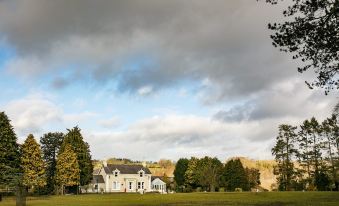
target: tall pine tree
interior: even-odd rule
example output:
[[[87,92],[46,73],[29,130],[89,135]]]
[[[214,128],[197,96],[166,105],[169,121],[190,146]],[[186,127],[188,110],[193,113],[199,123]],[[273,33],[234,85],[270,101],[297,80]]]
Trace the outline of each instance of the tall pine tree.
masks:
[[[46,174],[47,186],[46,184],[47,193],[51,194],[51,193],[55,192],[55,186],[56,182],[55,178],[56,168],[56,161],[59,150],[64,138],[64,134],[60,132],[57,132],[53,133],[48,133],[43,135],[40,140],[41,148],[43,153],[43,157],[46,164]]]
[[[223,185],[225,186],[228,191],[235,191],[236,188],[242,188],[242,190],[248,191],[250,188],[249,182],[246,171],[245,170],[240,160],[238,159],[233,160],[233,159],[228,161],[225,165],[224,170],[222,176]]]
[[[33,189],[45,186],[46,184],[45,167],[44,162],[42,158],[42,154],[40,146],[36,141],[33,135],[31,134],[30,134],[21,146],[22,154],[21,159],[21,163],[23,170],[23,184],[29,188]]]
[[[76,153],[73,150],[71,145],[64,145],[64,149],[63,150],[58,156],[56,168],[56,180],[57,184],[61,186],[62,190],[62,194],[64,194],[64,189],[65,187],[74,186],[78,185],[80,182],[80,171]]]
[[[21,172],[20,167],[20,153],[19,146],[17,143],[17,137],[11,124],[7,116],[4,112],[0,112],[0,184],[6,184],[4,185],[14,184],[18,174]]]
[[[176,164],[174,172],[174,179],[178,187],[182,187],[184,185],[185,181],[185,173],[187,169],[189,161],[187,158],[180,158]]]
[[[84,142],[83,138],[81,134],[81,131],[77,126],[72,129],[68,129],[68,133],[66,134],[62,144],[59,152],[62,153],[65,149],[66,145],[70,145],[71,146],[73,151],[76,153],[80,171],[80,185],[85,185],[89,184],[92,178],[93,168],[90,152],[89,146],[87,142]]]

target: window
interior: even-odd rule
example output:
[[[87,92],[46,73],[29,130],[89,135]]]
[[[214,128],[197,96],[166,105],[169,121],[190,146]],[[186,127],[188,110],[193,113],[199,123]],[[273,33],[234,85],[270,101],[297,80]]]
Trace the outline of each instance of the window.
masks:
[[[143,177],[143,171],[140,171],[139,173],[140,177]]]
[[[116,170],[114,173],[115,178],[116,177],[118,176],[118,172]]]
[[[113,184],[112,189],[115,190],[120,190],[120,182],[114,181]]]
[[[98,185],[96,184],[94,188],[96,191],[98,189]]]
[[[132,182],[129,182],[129,188],[128,186],[129,190],[132,190]]]
[[[144,182],[141,182],[141,189],[144,189]]]
[[[141,189],[141,182],[138,182],[138,189]]]

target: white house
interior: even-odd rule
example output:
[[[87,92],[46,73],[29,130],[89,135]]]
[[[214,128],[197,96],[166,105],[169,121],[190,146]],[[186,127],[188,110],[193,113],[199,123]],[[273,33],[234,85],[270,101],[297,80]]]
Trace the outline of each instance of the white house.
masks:
[[[151,188],[152,186],[152,191],[158,191],[158,192],[163,194],[166,193],[167,193],[166,183],[159,178],[161,177],[158,177],[154,176],[153,178],[152,176]]]
[[[149,169],[140,165],[120,165],[108,164],[104,163],[100,169],[97,175],[103,177],[104,183],[104,192],[148,192],[152,191],[151,188],[151,173]],[[94,176],[93,180],[96,177]]]

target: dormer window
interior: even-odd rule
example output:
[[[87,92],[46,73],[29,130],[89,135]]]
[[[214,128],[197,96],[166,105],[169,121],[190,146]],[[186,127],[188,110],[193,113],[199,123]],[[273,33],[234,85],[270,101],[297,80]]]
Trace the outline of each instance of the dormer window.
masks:
[[[140,177],[143,177],[144,173],[145,172],[141,171],[139,173]]]
[[[118,169],[114,170],[113,173],[114,177],[118,177],[118,176],[120,172]]]

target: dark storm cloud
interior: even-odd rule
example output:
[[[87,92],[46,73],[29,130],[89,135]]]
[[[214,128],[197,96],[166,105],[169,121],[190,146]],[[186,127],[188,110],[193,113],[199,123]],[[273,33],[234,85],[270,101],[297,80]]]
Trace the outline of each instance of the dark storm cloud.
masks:
[[[211,2],[195,0],[187,1],[158,1],[154,0],[136,1],[75,1],[67,1],[63,0],[53,1],[32,0],[34,1],[1,1],[0,6],[0,31],[10,44],[16,48],[20,58],[26,59],[32,56],[37,57],[45,68],[43,72],[48,72],[52,69],[62,68],[63,65],[80,63],[90,65],[74,69],[76,74],[82,73],[91,74],[93,80],[99,83],[117,81],[119,90],[123,92],[134,92],[146,85],[152,86],[153,91],[174,85],[186,80],[200,81],[207,79],[212,82],[207,99],[214,101],[222,100],[229,97],[246,96],[259,91],[264,90],[277,80],[289,77],[296,72],[286,58],[272,47],[266,25],[280,14],[280,10],[276,8],[261,2],[242,0],[225,1],[217,0]],[[128,66],[132,62],[136,62],[135,68],[131,70]],[[148,63],[137,63],[144,58],[149,59]],[[61,80],[57,79],[53,83],[57,88]],[[15,72],[25,73],[24,67],[21,71],[16,68]]]

